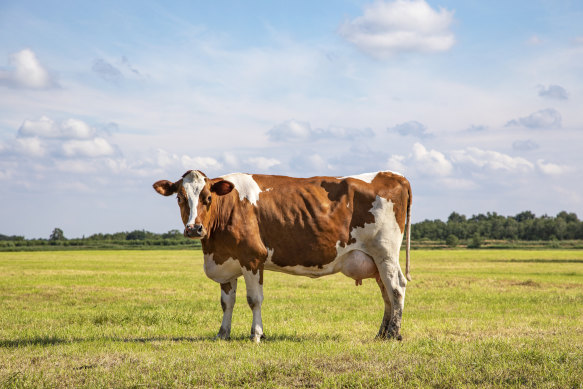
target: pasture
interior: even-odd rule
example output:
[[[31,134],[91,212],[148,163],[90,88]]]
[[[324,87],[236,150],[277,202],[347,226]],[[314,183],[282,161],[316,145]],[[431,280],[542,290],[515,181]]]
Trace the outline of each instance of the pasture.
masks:
[[[412,252],[412,277],[406,293],[402,332],[403,342],[374,340],[382,317],[383,303],[375,280],[364,280],[362,287],[342,275],[313,279],[265,272],[263,319],[267,341],[257,346],[248,340],[251,318],[242,277],[239,281],[231,341],[213,341],[222,317],[219,286],[204,276],[201,251],[181,250],[173,251],[80,251],[0,253],[0,387],[374,387],[583,387],[583,250],[538,250],[416,250]]]

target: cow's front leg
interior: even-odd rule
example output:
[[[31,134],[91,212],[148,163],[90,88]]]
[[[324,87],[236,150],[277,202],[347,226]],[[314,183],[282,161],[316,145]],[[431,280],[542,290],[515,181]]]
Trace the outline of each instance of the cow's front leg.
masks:
[[[261,311],[261,305],[263,301],[263,269],[258,269],[254,272],[249,270],[243,270],[243,275],[245,280],[247,293],[247,300],[253,315],[253,319],[251,329],[251,339],[258,344],[263,337],[264,339]]]
[[[230,339],[231,324],[234,305],[236,300],[237,278],[235,278],[225,283],[221,283],[221,305],[223,312],[223,317],[221,326],[218,333],[216,337],[218,339]]]

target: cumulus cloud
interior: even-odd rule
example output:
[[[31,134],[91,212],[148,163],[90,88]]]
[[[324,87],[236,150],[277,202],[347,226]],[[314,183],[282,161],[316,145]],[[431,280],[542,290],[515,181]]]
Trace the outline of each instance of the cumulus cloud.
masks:
[[[262,170],[267,170],[281,163],[279,160],[273,158],[257,157],[250,157],[252,158],[248,158],[243,162],[250,165],[255,168]]]
[[[9,71],[0,71],[0,83],[12,87],[18,88],[41,89],[45,89],[57,86],[56,81],[42,65],[37,58],[35,53],[29,49],[24,49],[9,56]]]
[[[179,159],[179,157],[175,154],[174,154],[162,149],[157,149],[156,152],[156,162],[159,167],[165,168],[169,166],[171,166],[177,163]]]
[[[427,127],[423,124],[419,122],[415,121],[407,121],[409,122],[402,123],[395,126],[387,129],[390,132],[398,132],[400,135],[405,136],[409,135],[414,136],[421,138],[427,138],[432,136],[427,131]]]
[[[530,151],[539,148],[539,145],[535,142],[529,139],[530,140],[520,140],[513,142],[512,146],[514,150],[523,151]]]
[[[495,171],[503,171],[520,173],[524,173],[532,171],[534,167],[532,163],[525,159],[520,157],[514,157],[495,151],[487,150],[483,150],[476,147],[469,147],[465,149],[452,152],[450,157],[454,163],[471,167],[477,167],[483,169]]]
[[[512,120],[507,122],[506,126],[521,126],[533,129],[547,129],[560,128],[562,123],[562,118],[559,112],[552,108],[548,108],[535,112],[528,116]]]
[[[302,142],[313,141],[323,139],[331,139],[352,140],[363,137],[371,137],[375,135],[372,130],[368,128],[363,130],[340,127],[330,127],[326,129],[312,129],[310,123],[293,120],[289,120],[275,126],[267,132],[268,137],[271,141],[280,142]]]
[[[217,159],[210,157],[204,157],[199,156],[195,157],[191,157],[184,155],[181,158],[182,166],[187,169],[208,170],[213,170],[219,169],[223,166]]]
[[[548,162],[543,159],[538,159],[536,163],[538,170],[542,173],[546,175],[560,175],[566,173],[571,170],[568,166],[560,165]]]
[[[541,97],[550,98],[548,99],[567,100],[568,98],[568,94],[566,90],[562,86],[556,85],[550,85],[547,87],[539,86],[539,90],[538,95]]]
[[[111,144],[106,139],[99,137],[88,140],[71,140],[66,142],[62,145],[62,149],[65,156],[70,157],[87,157],[91,158],[109,156],[113,155],[115,151]]]
[[[39,120],[25,120],[19,129],[17,133],[19,137],[34,137],[47,138],[70,139],[87,139],[93,136],[95,131],[87,124],[81,120],[73,119],[69,119],[58,123],[43,115]]]
[[[407,171],[405,164],[404,165],[405,157],[401,155],[392,155],[388,160],[386,165],[388,169],[388,170],[399,173],[403,174]]]
[[[413,156],[413,161],[418,171],[425,175],[448,176],[453,170],[453,166],[443,153],[435,150],[427,150],[421,143],[415,143],[412,150]]]
[[[378,0],[371,4],[365,6],[363,15],[355,19],[344,23],[339,30],[340,35],[364,52],[374,57],[380,58],[403,52],[439,52],[449,50],[455,42],[454,34],[449,29],[453,19],[453,12],[442,8],[435,10],[423,0],[406,0],[384,1]]]
[[[303,153],[305,154],[298,155],[294,157],[290,160],[290,165],[295,171],[299,172],[302,176],[318,174],[322,174],[328,171],[330,167],[325,158],[320,155],[316,153]]]
[[[16,152],[29,156],[34,157],[40,157],[44,156],[46,152],[45,148],[42,144],[40,139],[36,137],[30,138],[21,138],[16,140],[15,148]]]

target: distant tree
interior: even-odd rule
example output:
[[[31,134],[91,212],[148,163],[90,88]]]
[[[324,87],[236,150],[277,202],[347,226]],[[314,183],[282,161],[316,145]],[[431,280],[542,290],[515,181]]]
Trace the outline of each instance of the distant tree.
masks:
[[[127,240],[145,240],[147,236],[145,235],[147,235],[145,230],[135,230],[127,234],[126,239]]]
[[[561,212],[557,214],[556,218],[559,219],[563,219],[566,223],[575,222],[579,222],[579,220],[576,214],[574,213],[568,213],[565,211],[561,211]]]
[[[480,233],[475,233],[471,239],[467,246],[469,248],[480,248],[482,243],[482,240],[479,234]]]
[[[514,217],[518,222],[522,222],[528,220],[532,220],[536,218],[535,214],[530,211],[524,211],[518,214]]]
[[[446,245],[449,247],[453,248],[457,246],[459,241],[458,237],[452,234],[451,234],[447,236],[446,241]]]
[[[54,228],[49,238],[50,241],[59,241],[66,240],[62,229],[58,228]]]
[[[452,212],[449,216],[448,219],[448,223],[462,223],[466,221],[466,219],[465,215],[460,215],[460,214],[456,212]]]

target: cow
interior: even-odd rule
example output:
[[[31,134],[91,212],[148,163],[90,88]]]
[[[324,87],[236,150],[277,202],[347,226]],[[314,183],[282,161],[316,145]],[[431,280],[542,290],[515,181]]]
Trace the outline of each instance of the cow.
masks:
[[[409,268],[411,191],[410,183],[405,177],[397,173],[386,171],[342,177],[326,177],[296,178],[284,176],[236,173],[210,179],[200,170],[189,170],[176,182],[161,180],[152,185],[159,194],[166,196],[176,195],[183,224],[185,237],[201,240],[204,257],[204,271],[209,278],[220,284],[223,318],[216,339],[229,339],[238,278],[243,275],[247,291],[247,301],[252,311],[251,339],[258,343],[264,338],[261,310],[263,299],[264,270],[270,270],[295,275],[318,277],[340,272],[361,284],[363,279],[374,278],[379,285],[384,302],[384,314],[377,338],[402,340],[400,330],[407,280],[411,280]],[[399,262],[400,248],[406,230],[406,278],[403,274]]]

